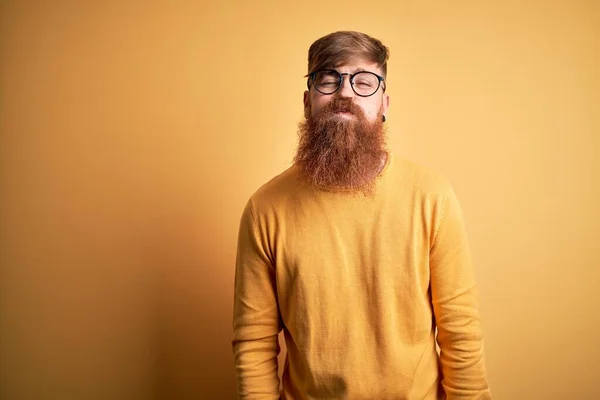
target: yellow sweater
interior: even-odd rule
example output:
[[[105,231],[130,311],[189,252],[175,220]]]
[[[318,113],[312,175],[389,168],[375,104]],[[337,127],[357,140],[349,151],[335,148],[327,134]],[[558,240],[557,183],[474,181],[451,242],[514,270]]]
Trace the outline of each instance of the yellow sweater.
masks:
[[[297,165],[293,166],[260,188],[250,199],[242,215],[239,233],[235,281],[233,348],[240,399],[352,399],[379,400],[414,399],[491,399],[483,359],[482,334],[478,315],[474,276],[460,207],[452,189],[445,179],[431,171],[399,157],[390,156],[378,180],[375,194],[371,198],[319,191],[300,183]],[[282,390],[277,372],[278,334],[283,328],[288,351],[282,381]],[[435,326],[441,354],[436,353]]]

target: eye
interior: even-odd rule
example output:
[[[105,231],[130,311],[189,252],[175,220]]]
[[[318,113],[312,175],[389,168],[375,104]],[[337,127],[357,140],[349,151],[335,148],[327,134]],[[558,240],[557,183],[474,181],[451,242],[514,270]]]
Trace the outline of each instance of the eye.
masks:
[[[338,81],[336,80],[338,79],[328,78],[323,80],[318,84],[321,86],[330,87],[337,86]]]
[[[315,84],[319,87],[330,88],[336,88],[339,83],[339,75],[331,71],[323,71],[318,73],[317,73],[314,79]]]
[[[356,80],[355,80],[354,84],[359,87],[362,88],[371,88],[374,86],[374,82],[372,80],[366,79],[361,79],[363,78]]]

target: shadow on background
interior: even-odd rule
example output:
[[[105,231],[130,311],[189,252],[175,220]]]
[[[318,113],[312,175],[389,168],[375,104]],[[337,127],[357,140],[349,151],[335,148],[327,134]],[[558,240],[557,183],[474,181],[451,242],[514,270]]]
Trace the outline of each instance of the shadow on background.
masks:
[[[154,286],[151,291],[153,295],[155,346],[156,354],[153,367],[156,378],[156,399],[236,399],[236,386],[231,345],[232,297],[235,245],[235,240],[222,234],[222,221],[217,220],[218,215],[205,211],[201,213],[184,208],[165,216],[153,231],[155,236],[145,252],[147,264],[155,270]]]

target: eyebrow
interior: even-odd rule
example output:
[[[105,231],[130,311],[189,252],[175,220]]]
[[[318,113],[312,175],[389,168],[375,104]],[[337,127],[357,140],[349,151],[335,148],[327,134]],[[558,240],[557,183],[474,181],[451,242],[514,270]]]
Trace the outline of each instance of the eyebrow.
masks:
[[[353,70],[352,69],[349,73],[352,75],[355,74],[359,72],[368,72],[377,74],[376,72],[372,71],[362,68],[358,68]],[[341,73],[339,69],[340,68],[335,67],[330,69],[337,71],[339,73]]]
[[[372,72],[362,68],[358,68],[351,71],[352,75],[353,73],[362,72]],[[334,70],[335,70],[339,72],[339,66],[334,66],[330,68]]]

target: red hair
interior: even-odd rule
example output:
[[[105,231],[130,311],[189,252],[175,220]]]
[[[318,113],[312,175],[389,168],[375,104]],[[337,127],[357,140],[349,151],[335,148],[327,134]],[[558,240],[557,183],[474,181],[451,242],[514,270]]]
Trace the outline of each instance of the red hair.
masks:
[[[356,58],[366,60],[377,64],[382,71],[385,78],[387,71],[387,61],[389,58],[389,50],[381,41],[361,32],[351,31],[339,31],[327,35],[318,39],[310,46],[308,54],[308,75],[317,70],[332,68],[347,63],[352,59]]]

